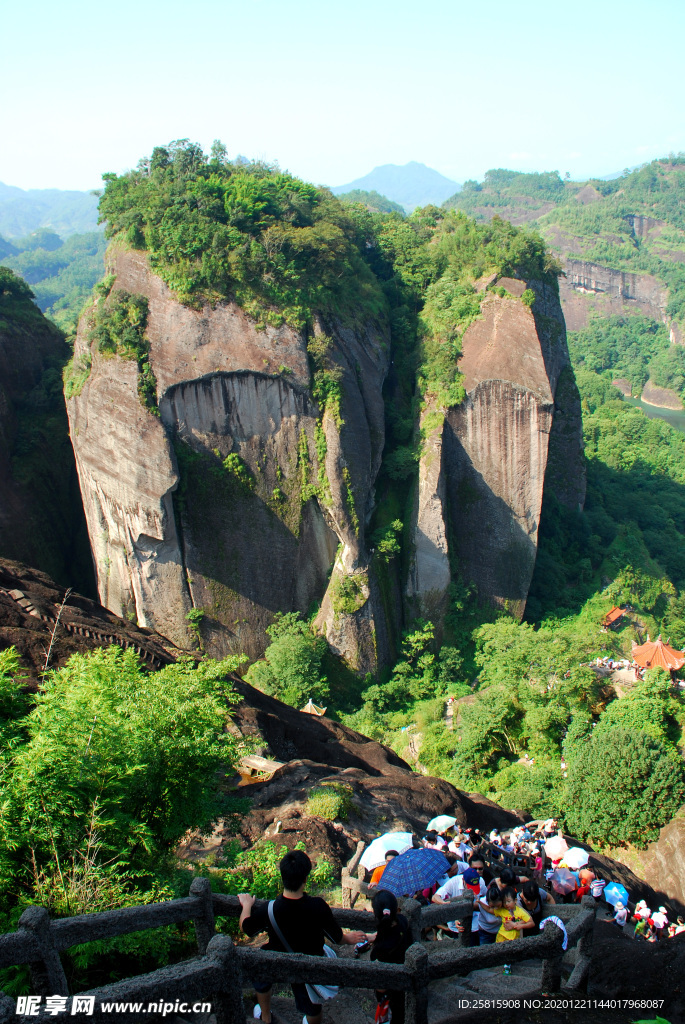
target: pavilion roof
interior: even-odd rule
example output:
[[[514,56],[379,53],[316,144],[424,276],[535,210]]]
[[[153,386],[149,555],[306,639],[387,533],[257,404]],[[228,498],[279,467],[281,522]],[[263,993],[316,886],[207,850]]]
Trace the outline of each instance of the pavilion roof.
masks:
[[[674,649],[662,641],[660,635],[655,642],[649,640],[641,645],[632,644],[632,658],[641,668],[661,668],[668,671],[680,669],[685,663],[685,653]]]
[[[312,714],[317,716],[321,716],[325,715],[326,707],[322,707],[316,706],[310,698],[305,706],[300,710],[305,713]]]
[[[616,606],[613,606],[610,610],[604,617],[602,621],[604,625],[611,625],[620,619],[625,613],[624,609]]]

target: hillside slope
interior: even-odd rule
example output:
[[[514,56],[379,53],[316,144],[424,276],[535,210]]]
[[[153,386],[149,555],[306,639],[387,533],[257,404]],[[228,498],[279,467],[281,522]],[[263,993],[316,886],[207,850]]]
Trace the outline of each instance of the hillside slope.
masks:
[[[573,331],[585,326],[593,313],[604,315],[635,311],[668,323],[674,341],[682,342],[685,311],[685,220],[683,216],[685,189],[685,160],[673,157],[654,162],[610,181],[592,179],[586,182],[563,181],[557,172],[526,174],[500,169],[488,171],[483,182],[468,181],[445,205],[463,210],[478,220],[489,220],[495,216],[537,228],[550,246],[562,256],[566,278],[561,284],[562,303],[569,328]]]

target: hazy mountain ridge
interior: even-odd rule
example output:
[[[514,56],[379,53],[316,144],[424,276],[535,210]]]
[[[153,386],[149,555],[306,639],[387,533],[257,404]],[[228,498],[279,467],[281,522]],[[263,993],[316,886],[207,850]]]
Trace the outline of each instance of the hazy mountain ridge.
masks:
[[[26,190],[0,182],[0,234],[10,239],[23,236],[42,228],[50,228],[64,238],[72,234],[94,231],[98,228],[97,196],[90,192],[54,189],[32,189]]]
[[[459,184],[420,162],[412,161],[404,165],[388,164],[374,168],[370,173],[347,184],[333,187],[331,190],[336,196],[358,190],[378,193],[400,204],[409,212],[417,207],[433,204],[439,206],[461,188]]]

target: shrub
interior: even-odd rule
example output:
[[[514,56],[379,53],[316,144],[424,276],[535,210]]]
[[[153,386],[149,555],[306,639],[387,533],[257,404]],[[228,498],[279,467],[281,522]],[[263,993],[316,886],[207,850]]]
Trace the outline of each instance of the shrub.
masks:
[[[35,697],[33,712],[21,721],[26,739],[16,738],[17,725],[7,720],[2,735],[11,727],[15,735],[0,753],[4,765],[3,802],[0,811],[0,871],[3,893],[14,892],[19,881],[24,882],[28,864],[34,874],[51,866],[58,856],[62,864],[81,846],[95,815],[101,859],[146,867],[167,855],[189,829],[207,830],[226,807],[214,778],[220,766],[230,766],[238,757],[236,741],[225,729],[229,705],[238,699],[225,679],[240,659],[231,658],[221,662],[179,662],[151,675],[143,671],[134,652],[112,647],[72,656],[64,667],[49,674],[42,692]]]
[[[326,639],[314,634],[307,623],[301,620],[298,614],[294,613],[278,614],[266,631],[271,640],[263,661],[255,662],[249,669],[245,679],[252,685],[294,707],[301,708],[310,697],[316,703],[325,702],[329,693],[328,682],[321,669],[322,658],[327,648]]]
[[[92,363],[92,358],[90,352],[86,352],[77,358],[74,356],[65,366],[63,372],[64,395],[67,400],[80,395],[90,375]]]
[[[364,594],[364,590],[368,585],[368,577],[365,572],[352,575],[337,575],[333,583],[331,595],[334,612],[338,614],[354,614],[364,605],[367,599]]]
[[[222,462],[224,469],[235,477],[235,478],[245,490],[253,490],[255,485],[253,476],[248,466],[245,462],[237,453],[230,452]]]
[[[308,798],[305,808],[306,814],[323,818],[330,821],[346,821],[351,805],[351,788],[334,783],[323,785],[314,789]]]
[[[631,842],[641,847],[658,838],[659,829],[668,822],[685,799],[685,767],[680,756],[660,740],[644,731],[629,731],[616,727],[603,731],[597,730],[582,734],[571,743],[567,741],[564,748],[568,766],[568,784],[565,796],[565,817],[570,831],[592,843],[621,846]]]

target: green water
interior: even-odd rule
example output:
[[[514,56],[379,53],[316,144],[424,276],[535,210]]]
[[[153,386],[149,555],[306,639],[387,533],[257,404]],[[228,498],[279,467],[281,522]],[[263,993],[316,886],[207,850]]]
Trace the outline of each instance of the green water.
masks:
[[[629,404],[639,408],[650,418],[657,418],[662,419],[681,432],[685,432],[685,409],[679,411],[656,407],[645,403],[640,398],[634,398],[624,397],[624,401]]]

